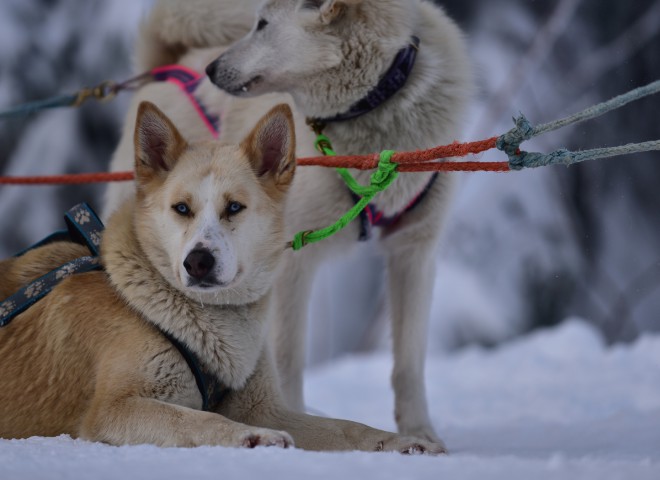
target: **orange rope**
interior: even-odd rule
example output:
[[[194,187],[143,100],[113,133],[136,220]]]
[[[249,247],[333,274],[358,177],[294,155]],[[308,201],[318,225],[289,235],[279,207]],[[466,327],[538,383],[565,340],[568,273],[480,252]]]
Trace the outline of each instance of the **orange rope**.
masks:
[[[438,172],[510,172],[509,163],[505,161],[501,162],[473,162],[439,162],[402,164],[397,167],[397,172],[427,172],[431,171]]]
[[[497,147],[497,136],[485,140],[466,143],[455,142],[449,145],[440,146],[420,151],[399,153],[394,155],[393,162],[400,163],[425,162],[441,158],[458,157],[463,157],[469,154],[477,154]]]
[[[132,180],[134,176],[133,172],[115,172],[113,173],[95,173],[69,174],[45,176],[2,177],[0,177],[0,184],[9,185],[44,185],[102,183],[118,181],[125,181]]]
[[[469,154],[478,154],[496,147],[497,137],[492,137],[485,140],[466,143],[455,142],[449,145],[435,147],[430,149],[407,152],[396,152],[392,158],[392,162],[400,164],[399,171],[478,171],[481,164],[486,171],[508,171],[502,165],[508,165],[508,162],[455,162],[429,163],[427,169],[423,170],[421,163],[444,158],[467,156]],[[329,156],[310,157],[298,159],[297,164],[301,166],[319,166],[341,168],[353,168],[363,170],[376,168],[379,160],[379,154],[371,154],[369,155]],[[418,165],[413,169],[405,169],[403,164],[413,164]],[[495,168],[492,163],[499,164]]]
[[[510,171],[508,162],[479,162],[475,161],[453,162],[432,162],[438,159],[454,157],[461,157],[486,151],[496,147],[497,136],[485,140],[466,143],[455,142],[449,145],[435,147],[427,150],[394,153],[391,162],[399,164],[397,171],[402,172],[424,172],[433,171],[456,172],[474,172],[479,171],[502,172]],[[0,185],[41,185],[101,183],[132,180],[134,176],[132,171],[120,172],[73,174],[46,176],[0,177]],[[310,157],[298,159],[297,164],[301,166],[317,166],[366,170],[376,168],[379,160],[379,154],[367,155],[333,156]]]

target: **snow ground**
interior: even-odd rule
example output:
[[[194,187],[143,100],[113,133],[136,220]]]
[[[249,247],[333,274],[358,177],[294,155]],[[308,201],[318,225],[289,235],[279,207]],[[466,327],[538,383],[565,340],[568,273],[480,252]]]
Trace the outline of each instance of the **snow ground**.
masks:
[[[0,478],[4,480],[23,479],[169,479],[298,478],[461,479],[483,478],[530,479],[660,479],[660,335],[646,335],[631,345],[607,348],[594,329],[579,321],[570,321],[555,329],[539,331],[493,350],[470,349],[451,355],[430,357],[427,369],[427,384],[433,420],[452,453],[444,458],[375,453],[320,453],[262,448],[246,450],[206,447],[194,449],[160,449],[152,446],[116,447],[74,440],[67,437],[0,440]],[[349,357],[308,372],[306,388],[309,405],[325,414],[358,420],[381,428],[392,429],[392,395],[388,387],[389,357],[385,352],[367,356]]]

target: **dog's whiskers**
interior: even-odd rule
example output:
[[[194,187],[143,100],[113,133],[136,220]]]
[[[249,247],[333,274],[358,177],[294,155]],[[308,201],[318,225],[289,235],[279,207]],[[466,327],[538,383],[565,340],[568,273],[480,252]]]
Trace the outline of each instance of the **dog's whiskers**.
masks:
[[[201,292],[197,292],[198,299],[202,309],[203,307],[204,309],[204,305],[203,298]]]

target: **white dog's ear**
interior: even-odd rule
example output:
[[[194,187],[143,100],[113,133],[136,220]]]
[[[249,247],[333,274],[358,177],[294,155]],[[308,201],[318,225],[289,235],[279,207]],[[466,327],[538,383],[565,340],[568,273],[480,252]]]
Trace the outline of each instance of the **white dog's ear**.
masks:
[[[261,179],[283,186],[288,186],[293,179],[296,164],[295,149],[295,135],[293,117],[290,107],[285,104],[280,104],[271,109],[258,123],[242,142],[241,146],[246,153],[255,172]]]
[[[342,13],[350,6],[360,4],[364,0],[305,0],[303,3],[303,8],[309,8],[318,9],[320,13],[320,19],[322,23],[327,24],[331,23],[341,16]]]
[[[157,107],[153,103],[145,101],[139,104],[134,137],[135,159],[135,171],[138,184],[144,184],[157,176],[163,177],[171,170],[185,148],[187,144],[177,129],[168,117]]]

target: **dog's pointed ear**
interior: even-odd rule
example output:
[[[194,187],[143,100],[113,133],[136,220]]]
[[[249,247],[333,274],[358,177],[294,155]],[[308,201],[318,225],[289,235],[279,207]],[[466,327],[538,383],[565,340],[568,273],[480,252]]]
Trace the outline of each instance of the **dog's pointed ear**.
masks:
[[[271,109],[258,123],[242,142],[241,146],[246,153],[255,172],[261,179],[286,187],[290,184],[293,179],[296,165],[295,148],[295,134],[293,118],[290,107],[285,104],[280,104]]]
[[[305,0],[303,3],[303,8],[318,9],[320,13],[320,19],[323,24],[330,24],[337,19],[343,14],[347,7],[360,4],[364,0]]]
[[[139,104],[134,136],[135,160],[135,173],[138,184],[143,184],[157,177],[163,177],[171,170],[185,148],[187,144],[178,130],[168,117],[157,107],[153,103],[145,101]]]

